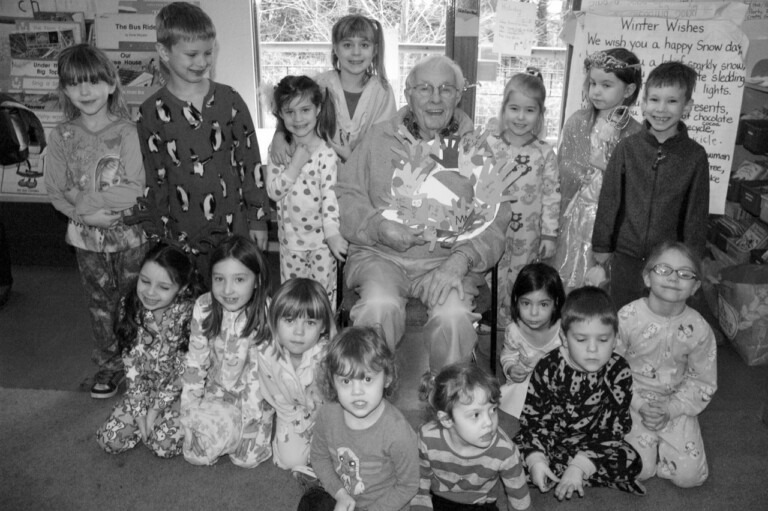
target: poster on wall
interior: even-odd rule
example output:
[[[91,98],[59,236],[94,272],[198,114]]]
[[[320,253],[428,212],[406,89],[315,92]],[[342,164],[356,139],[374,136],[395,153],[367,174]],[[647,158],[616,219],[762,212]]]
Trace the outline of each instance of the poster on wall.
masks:
[[[715,18],[711,19],[661,18],[644,15],[635,6],[632,15],[616,15],[606,16],[582,12],[570,22],[569,32],[573,38],[568,41],[574,49],[565,114],[567,118],[582,106],[584,78],[583,60],[589,53],[614,47],[624,47],[634,52],[641,61],[644,81],[651,69],[664,62],[673,60],[685,62],[700,74],[693,97],[694,105],[689,117],[684,119],[691,137],[702,145],[708,153],[710,168],[710,214],[723,214],[728,183],[731,167],[745,80],[745,67],[743,59],[748,47],[748,40],[737,24],[728,19]],[[642,117],[640,108],[636,106],[632,113],[639,121]],[[741,3],[742,12],[747,8]]]

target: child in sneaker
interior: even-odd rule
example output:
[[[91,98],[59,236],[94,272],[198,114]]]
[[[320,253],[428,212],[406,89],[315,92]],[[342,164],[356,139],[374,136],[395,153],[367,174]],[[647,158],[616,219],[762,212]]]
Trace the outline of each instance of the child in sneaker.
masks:
[[[91,356],[99,368],[91,388],[91,397],[102,399],[114,396],[124,376],[123,364],[114,330],[115,311],[121,298],[128,292],[138,273],[146,250],[145,237],[140,227],[126,225],[124,219],[141,195],[145,184],[145,177],[135,125],[130,119],[114,64],[103,52],[87,44],[80,44],[63,49],[58,59],[59,93],[67,120],[51,131],[45,164],[45,183],[52,206],[68,217],[66,242],[74,247],[83,284],[88,300],[95,347]],[[99,186],[98,165],[107,156],[121,162],[120,183],[106,188]]]

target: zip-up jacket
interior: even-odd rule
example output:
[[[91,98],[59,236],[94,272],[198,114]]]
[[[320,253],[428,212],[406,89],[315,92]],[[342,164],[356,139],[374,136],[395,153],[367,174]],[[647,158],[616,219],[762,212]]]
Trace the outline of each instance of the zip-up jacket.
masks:
[[[684,122],[678,123],[678,133],[661,144],[650,131],[647,121],[644,130],[620,141],[613,153],[606,169],[599,200],[592,240],[594,253],[616,252],[641,259],[646,258],[654,246],[664,240],[684,241],[699,257],[703,254],[706,237],[706,222],[709,209],[709,166],[706,150],[689,136]]]

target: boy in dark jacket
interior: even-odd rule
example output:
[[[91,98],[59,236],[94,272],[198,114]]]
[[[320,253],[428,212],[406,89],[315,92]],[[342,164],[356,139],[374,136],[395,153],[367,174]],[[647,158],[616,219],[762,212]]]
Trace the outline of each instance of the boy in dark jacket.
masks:
[[[687,128],[681,119],[689,113],[693,105],[692,95],[697,77],[696,71],[681,62],[666,62],[653,69],[648,77],[642,102],[645,130],[622,140],[615,149],[606,169],[599,199],[592,243],[596,261],[602,265],[612,256],[610,272],[611,295],[618,308],[642,296],[644,289],[642,274],[644,262],[652,247],[664,240],[684,241],[700,258],[705,247],[706,223],[709,207],[709,167],[706,150],[688,136]]]

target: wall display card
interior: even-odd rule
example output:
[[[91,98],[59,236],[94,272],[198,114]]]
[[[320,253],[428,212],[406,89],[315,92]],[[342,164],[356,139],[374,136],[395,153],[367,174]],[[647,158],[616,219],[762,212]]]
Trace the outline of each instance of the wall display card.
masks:
[[[142,14],[110,13],[99,15],[95,21],[95,37],[96,45],[102,49],[141,51],[155,51],[156,37],[155,14]]]
[[[159,67],[157,53],[153,51],[129,51],[105,50],[105,54],[115,63],[126,100],[130,104],[140,104],[165,83],[164,78]]]
[[[16,91],[38,92],[56,90],[58,83],[57,58],[62,49],[73,44],[75,40],[74,32],[70,30],[61,30],[57,31],[37,32],[15,32],[9,34],[11,61],[9,90]]]
[[[10,77],[11,61],[10,42],[9,35],[16,30],[14,23],[0,23],[0,91],[5,91],[9,90],[11,81]]]
[[[529,56],[536,40],[535,32],[537,4],[531,3],[524,3],[512,0],[499,0],[496,10],[495,19],[495,32],[493,48],[494,52],[506,55]]]
[[[43,177],[43,158],[39,151],[39,147],[34,146],[30,148],[30,153],[36,150],[37,154],[30,154],[28,161],[17,164],[11,165],[0,166],[0,181],[0,193],[19,197],[32,196],[47,197],[47,193]]]
[[[573,63],[569,78],[568,101],[565,108],[566,119],[582,106],[584,77],[583,61],[587,54],[614,47],[626,47],[640,57],[644,78],[659,64],[670,60],[682,61],[700,73],[693,97],[694,105],[689,116],[684,119],[689,131],[689,135],[707,150],[710,167],[710,214],[723,214],[734,148],[745,78],[745,67],[743,59],[748,47],[748,39],[736,24],[718,19],[675,19],[640,16],[605,16],[583,13],[575,18]],[[639,120],[643,120],[640,109],[635,107],[632,114]]]
[[[73,35],[73,40],[75,44],[83,43],[85,37],[84,20],[82,25],[74,21],[60,21],[38,20],[16,20],[16,32],[54,32],[71,31]]]

